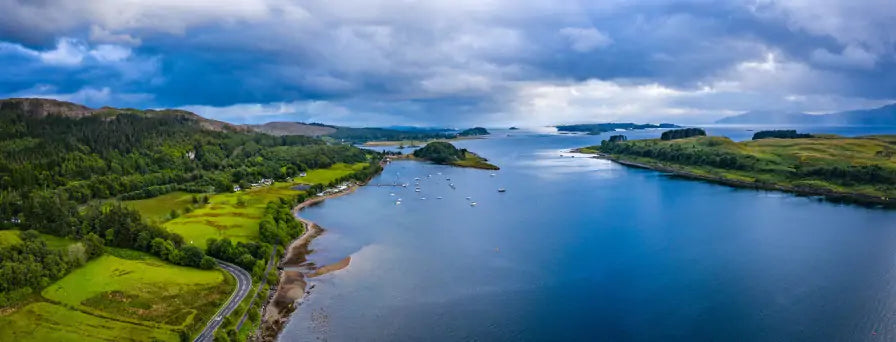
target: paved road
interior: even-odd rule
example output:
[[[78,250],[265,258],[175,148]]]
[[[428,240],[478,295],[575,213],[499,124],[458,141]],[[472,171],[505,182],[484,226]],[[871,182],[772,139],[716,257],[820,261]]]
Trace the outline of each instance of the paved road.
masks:
[[[271,269],[274,263],[277,249],[272,247],[271,255],[269,257],[268,263],[265,272],[265,276],[262,277],[260,287],[259,285],[259,290],[266,286],[267,274]],[[249,313],[248,309],[243,315],[239,321],[236,326],[236,330],[240,330],[242,326],[245,322]],[[257,291],[251,301],[249,302],[248,307],[251,308],[255,301],[258,300],[258,293],[262,291]]]
[[[215,314],[201,333],[196,338],[193,342],[202,342],[213,341],[214,337],[214,333],[222,323],[224,318],[231,313],[248,294],[252,287],[252,282],[250,274],[241,268],[232,264],[217,260],[219,266],[226,271],[232,274],[237,281],[237,285],[236,289],[226,304]]]

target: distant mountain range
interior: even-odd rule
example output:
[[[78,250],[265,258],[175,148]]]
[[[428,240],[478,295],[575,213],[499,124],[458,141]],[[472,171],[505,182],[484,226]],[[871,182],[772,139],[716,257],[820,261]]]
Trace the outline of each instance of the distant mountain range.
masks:
[[[717,124],[771,124],[775,125],[784,124],[807,125],[847,125],[870,126],[896,126],[896,104],[891,104],[882,107],[871,109],[847,111],[828,114],[818,114],[792,113],[769,111],[752,111],[737,115],[724,118],[716,121]]]

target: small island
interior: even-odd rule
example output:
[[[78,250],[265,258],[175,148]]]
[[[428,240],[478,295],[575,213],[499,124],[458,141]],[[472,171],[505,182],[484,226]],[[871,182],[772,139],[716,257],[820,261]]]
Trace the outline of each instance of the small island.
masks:
[[[624,165],[668,172],[683,177],[710,181],[734,186],[786,191],[800,194],[822,196],[833,200],[890,206],[896,206],[896,135],[880,135],[847,138],[833,135],[815,135],[774,132],[760,134],[761,139],[739,142],[735,142],[726,137],[704,136],[699,132],[691,131],[667,135],[667,139],[627,140],[620,138],[602,141],[600,145],[581,148],[576,152],[596,154],[598,157],[616,161]],[[696,135],[678,138],[690,134]]]
[[[464,137],[471,136],[476,136],[489,135],[490,133],[488,130],[482,127],[476,127],[472,128],[466,129],[458,133],[458,136]]]
[[[669,128],[681,128],[677,125],[668,123],[654,124],[617,123],[599,123],[595,124],[585,124],[563,125],[555,126],[559,132],[575,132],[586,133],[589,135],[598,135],[605,132],[610,132],[622,130],[658,129]]]
[[[450,165],[490,170],[500,170],[497,166],[487,162],[487,159],[481,157],[465,149],[459,149],[447,142],[432,142],[408,155],[403,155],[401,158],[426,160],[437,164]]]

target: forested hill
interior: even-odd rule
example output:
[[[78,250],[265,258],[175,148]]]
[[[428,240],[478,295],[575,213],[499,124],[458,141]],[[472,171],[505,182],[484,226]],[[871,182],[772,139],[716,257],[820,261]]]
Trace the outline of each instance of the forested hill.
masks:
[[[241,131],[228,124],[219,125],[214,122],[184,111],[146,111],[105,108],[84,113],[67,111],[73,109],[82,110],[86,107],[49,100],[0,100],[0,221],[7,222],[19,215],[28,202],[37,193],[78,203],[113,197],[128,199],[150,197],[175,190],[196,191],[226,191],[242,181],[254,181],[264,178],[280,179],[290,177],[308,169],[328,167],[337,162],[354,163],[368,160],[365,151],[346,145],[330,145],[319,139],[299,136],[275,136]]]
[[[185,121],[191,121],[206,129],[220,131],[248,132],[252,130],[247,127],[234,125],[224,122],[205,118],[191,112],[173,109],[157,110],[140,110],[128,108],[119,108],[105,107],[94,109],[78,104],[50,99],[34,98],[12,98],[0,100],[0,113],[13,113],[27,117],[42,118],[49,116],[54,116],[70,118],[81,118],[94,116],[108,118],[123,114],[153,117],[175,117]]]

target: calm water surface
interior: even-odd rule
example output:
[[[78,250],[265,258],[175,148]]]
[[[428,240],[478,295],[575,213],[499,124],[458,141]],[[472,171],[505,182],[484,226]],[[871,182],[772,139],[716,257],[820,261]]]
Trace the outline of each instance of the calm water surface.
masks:
[[[488,139],[458,142],[502,167],[493,177],[490,171],[455,168],[408,161],[392,163],[371,184],[411,182],[410,188],[369,186],[302,212],[328,230],[313,242],[310,262],[320,266],[351,256],[350,267],[310,280],[315,285],[281,335],[282,341],[591,341],[596,340],[661,341],[889,341],[896,340],[896,212],[837,204],[775,192],[747,190],[672,178],[653,171],[627,168],[602,160],[570,156],[566,149],[595,144],[606,137],[499,131]],[[849,135],[896,132],[896,128],[874,130],[844,127],[804,130]],[[709,127],[708,132],[743,140],[753,135],[743,128]],[[659,130],[626,134],[631,138],[659,136]],[[413,192],[414,177],[420,177],[421,193]]]

